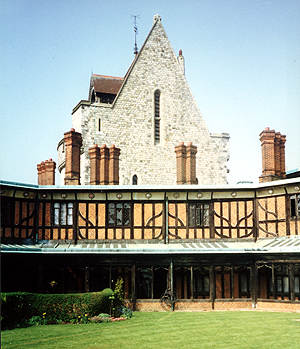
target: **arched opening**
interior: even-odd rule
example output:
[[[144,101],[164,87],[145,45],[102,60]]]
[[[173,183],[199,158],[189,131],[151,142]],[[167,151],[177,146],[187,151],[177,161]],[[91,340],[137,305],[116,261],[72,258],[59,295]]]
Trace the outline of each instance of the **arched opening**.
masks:
[[[155,144],[159,144],[160,142],[160,91],[158,90],[157,89],[154,93],[154,142]]]
[[[133,185],[137,185],[138,183],[138,179],[137,175],[133,175],[132,179],[132,183]]]

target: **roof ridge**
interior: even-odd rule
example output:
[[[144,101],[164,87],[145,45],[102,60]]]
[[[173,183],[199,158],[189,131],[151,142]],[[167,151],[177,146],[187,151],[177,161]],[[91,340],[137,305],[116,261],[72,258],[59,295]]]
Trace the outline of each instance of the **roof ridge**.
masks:
[[[92,77],[99,77],[109,79],[113,79],[124,80],[124,77],[111,76],[105,75],[96,74],[92,74]]]

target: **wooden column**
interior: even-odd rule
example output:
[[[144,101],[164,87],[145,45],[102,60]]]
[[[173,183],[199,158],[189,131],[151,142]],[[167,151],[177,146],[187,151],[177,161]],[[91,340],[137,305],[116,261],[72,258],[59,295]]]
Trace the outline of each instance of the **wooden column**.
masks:
[[[112,268],[110,264],[109,269],[109,288],[112,289]]]
[[[251,292],[252,304],[252,308],[256,308],[257,298],[257,266],[255,262],[252,266],[251,264],[250,281],[251,279],[250,285],[251,283]]]
[[[231,265],[231,279],[230,277],[231,281],[230,279],[231,283],[230,285],[231,297],[233,300],[234,296],[234,265]]]
[[[295,265],[293,264],[289,264],[289,280],[290,294],[290,298],[293,303],[295,300],[295,274],[294,276],[295,270]]]
[[[215,238],[215,234],[214,219],[214,203],[212,202],[210,202],[209,207],[209,224],[210,238]]]
[[[172,259],[171,258],[169,271],[170,275],[170,282],[171,298],[172,303],[171,310],[174,311],[175,309],[175,304],[174,300],[175,302],[174,295],[174,274],[173,276],[174,270],[174,264]]]
[[[209,274],[210,288],[210,300],[212,303],[212,309],[214,309],[214,304],[216,295],[215,284],[215,273],[214,266],[210,266]]]
[[[84,286],[85,292],[89,292],[89,283],[90,275],[90,271],[88,266],[86,266],[85,269],[85,275]]]
[[[136,266],[134,263],[131,268],[131,294],[132,310],[136,310]]]
[[[154,299],[154,268],[152,265],[151,270],[152,279],[151,282],[151,299]]]
[[[272,284],[273,294],[273,298],[276,299],[277,297],[277,292],[275,290],[275,270],[273,262],[272,264]]]
[[[194,299],[194,279],[193,266],[191,266],[190,269],[190,276],[191,282],[190,289],[191,297],[189,298]]]

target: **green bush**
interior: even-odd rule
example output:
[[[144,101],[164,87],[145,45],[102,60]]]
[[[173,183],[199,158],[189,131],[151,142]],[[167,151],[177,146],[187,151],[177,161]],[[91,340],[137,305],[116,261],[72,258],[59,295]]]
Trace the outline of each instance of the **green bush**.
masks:
[[[84,322],[87,316],[95,316],[102,312],[105,313],[109,312],[110,304],[109,298],[114,292],[110,289],[106,289],[100,292],[77,294],[38,294],[18,292],[2,294],[7,300],[2,302],[2,328],[11,328],[30,325],[29,320],[35,317],[31,322],[36,322],[36,317],[40,317],[43,324],[50,324],[62,322]]]

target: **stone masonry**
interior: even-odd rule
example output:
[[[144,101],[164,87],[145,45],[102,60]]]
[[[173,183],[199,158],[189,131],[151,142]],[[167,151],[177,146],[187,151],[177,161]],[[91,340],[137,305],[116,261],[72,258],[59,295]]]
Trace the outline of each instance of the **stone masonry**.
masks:
[[[152,28],[146,40],[124,78],[123,84],[112,104],[108,104],[88,101],[82,101],[73,109],[72,118],[72,127],[78,132],[82,134],[81,167],[81,184],[90,184],[90,172],[89,149],[95,144],[105,144],[109,147],[114,144],[121,149],[119,162],[120,178],[120,184],[132,184],[132,179],[135,174],[138,178],[138,184],[176,184],[176,156],[173,149],[181,142],[192,143],[197,148],[196,163],[198,184],[225,184],[227,180],[227,162],[229,158],[229,135],[224,133],[220,134],[210,134],[188,86],[184,73],[184,62],[181,50],[178,60],[171,46],[161,22],[161,18],[156,14]],[[160,90],[160,141],[155,143],[154,94],[156,90]],[[58,167],[63,178],[64,174],[63,153],[64,145],[61,141],[58,147],[59,161]],[[101,131],[97,129],[101,119]]]

